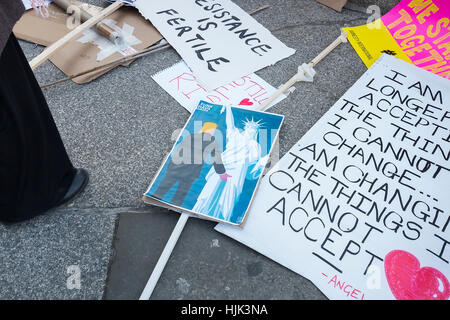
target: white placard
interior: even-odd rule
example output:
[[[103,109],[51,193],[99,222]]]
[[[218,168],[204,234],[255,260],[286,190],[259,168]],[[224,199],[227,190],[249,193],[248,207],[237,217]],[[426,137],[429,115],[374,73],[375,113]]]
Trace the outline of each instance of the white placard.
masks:
[[[213,90],[209,91],[199,83],[189,68],[184,61],[180,61],[169,68],[163,70],[152,76],[157,83],[191,113],[195,110],[200,100],[203,100],[215,104],[220,104],[237,106],[249,109],[255,109],[266,101],[275,91],[277,90],[261,78],[255,74],[247,75]],[[287,97],[283,94],[269,106],[269,108]]]
[[[263,179],[243,229],[220,225],[216,229],[256,250],[292,270],[310,279],[327,297],[335,299],[448,299],[450,295],[450,175],[449,171],[450,113],[450,81],[388,55],[383,55],[279,162]]]
[[[159,1],[137,0],[134,4],[143,16],[150,20],[157,29],[176,50],[193,71],[195,75],[202,85],[209,90],[219,87],[270,65],[295,53],[295,50],[289,48],[276,38],[265,28],[248,14],[229,0],[171,0]]]

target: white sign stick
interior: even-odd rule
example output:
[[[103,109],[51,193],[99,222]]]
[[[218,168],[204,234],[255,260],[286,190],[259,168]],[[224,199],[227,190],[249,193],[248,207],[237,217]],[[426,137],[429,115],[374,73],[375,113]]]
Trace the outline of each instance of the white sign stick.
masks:
[[[182,213],[168,241],[154,269],[139,299],[140,300],[149,300],[155,287],[176,244],[180,235],[184,228],[189,217],[189,215],[185,213]]]
[[[289,81],[284,84],[267,100],[261,105],[256,110],[264,111],[269,105],[290,88],[297,82],[301,81],[312,82],[315,74],[313,67],[315,66],[335,49],[342,43],[347,42],[347,37],[346,33],[342,33],[339,37],[317,56],[308,64],[301,65],[298,69],[298,73],[293,76]]]

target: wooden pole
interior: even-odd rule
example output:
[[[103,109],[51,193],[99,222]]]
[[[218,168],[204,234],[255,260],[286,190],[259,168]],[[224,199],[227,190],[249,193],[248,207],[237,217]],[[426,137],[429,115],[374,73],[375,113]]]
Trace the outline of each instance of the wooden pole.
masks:
[[[116,44],[120,36],[115,30],[103,22],[99,21],[96,25],[97,32],[112,42]],[[53,3],[65,12],[68,13],[68,9],[74,4],[69,0],[53,0]],[[84,10],[80,5],[78,8],[80,16],[80,22],[83,23],[87,21],[92,18],[92,15],[88,12]]]
[[[268,99],[256,109],[258,110],[263,111],[271,104],[282,94],[285,92],[297,82],[299,81],[298,75],[296,74],[284,84]],[[346,42],[346,35],[347,34],[343,33],[318,55],[308,64],[311,68],[315,66],[327,56],[342,43]]]
[[[87,30],[95,25],[100,21],[114,12],[124,5],[124,2],[118,1],[112,4],[103,10],[98,14],[76,28],[54,43],[45,49],[41,54],[36,57],[30,62],[30,66],[32,70],[34,70],[52,56],[58,49],[62,47],[74,38],[84,31]]]
[[[270,105],[280,96],[285,92],[297,82],[297,75],[295,75],[284,84],[277,89],[277,91],[272,94],[266,101],[257,108],[257,110],[262,111],[264,111]]]
[[[346,33],[343,33],[324,50],[309,63],[310,66],[313,67],[315,66],[327,56],[341,44],[347,42]]]

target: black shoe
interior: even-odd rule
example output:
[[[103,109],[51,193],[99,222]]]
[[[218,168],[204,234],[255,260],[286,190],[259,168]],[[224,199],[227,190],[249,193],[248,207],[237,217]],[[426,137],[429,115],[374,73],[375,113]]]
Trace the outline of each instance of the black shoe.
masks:
[[[88,172],[84,169],[80,168],[76,168],[78,169],[75,169],[75,175],[71,184],[68,190],[65,195],[55,206],[55,207],[59,207],[66,204],[71,201],[84,190],[89,180],[89,176]]]

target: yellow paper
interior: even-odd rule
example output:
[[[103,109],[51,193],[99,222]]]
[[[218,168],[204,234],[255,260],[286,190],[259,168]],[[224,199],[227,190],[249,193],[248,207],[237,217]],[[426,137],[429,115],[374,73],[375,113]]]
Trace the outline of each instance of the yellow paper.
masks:
[[[380,19],[369,24],[360,26],[344,28],[343,30],[347,33],[348,39],[351,44],[364,63],[369,68],[383,53],[387,53],[407,62],[411,63],[411,59],[405,54],[388,30],[381,19]]]

